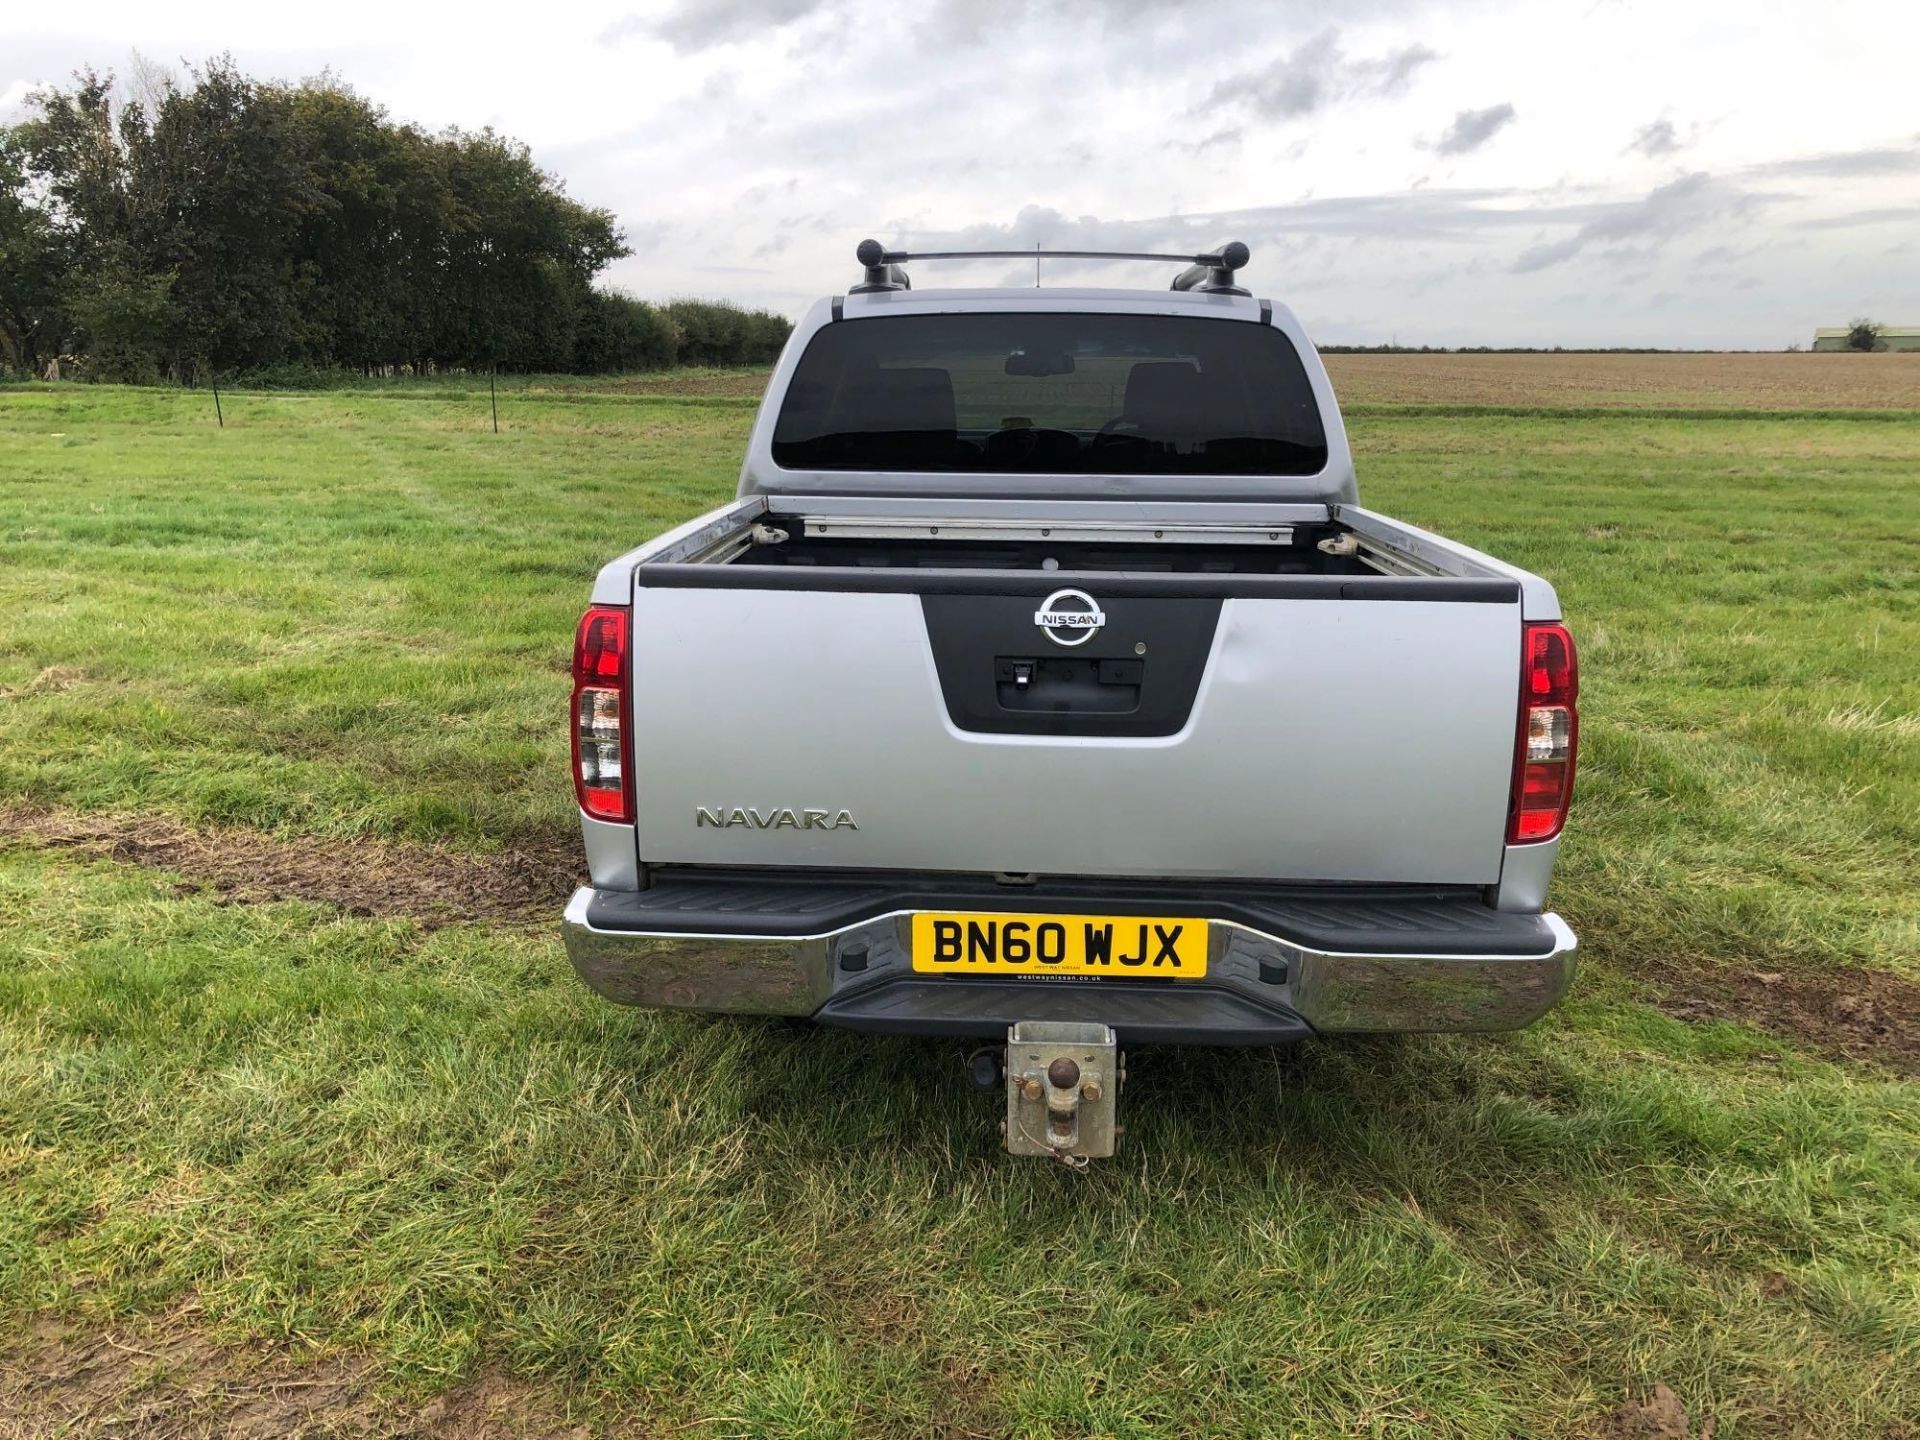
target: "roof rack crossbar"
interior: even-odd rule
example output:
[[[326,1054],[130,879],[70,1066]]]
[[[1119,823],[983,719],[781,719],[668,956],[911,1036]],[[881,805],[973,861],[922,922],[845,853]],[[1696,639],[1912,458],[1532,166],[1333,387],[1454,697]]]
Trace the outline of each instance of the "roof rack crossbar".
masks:
[[[856,249],[856,257],[865,272],[862,283],[850,288],[849,294],[908,289],[912,286],[902,267],[905,262],[927,260],[1020,259],[1104,259],[1178,262],[1189,267],[1173,280],[1172,289],[1243,295],[1250,293],[1235,283],[1235,272],[1246,265],[1251,254],[1245,244],[1235,241],[1200,255],[1086,250],[1049,250],[889,251],[876,240],[866,239]]]
[[[882,263],[903,263],[908,261],[987,258],[1074,258],[1148,260],[1189,263],[1218,262],[1219,256],[1200,256],[1152,252],[1123,252],[1084,250],[1051,250],[1045,249],[1023,250],[1006,249],[969,251],[882,251]]]

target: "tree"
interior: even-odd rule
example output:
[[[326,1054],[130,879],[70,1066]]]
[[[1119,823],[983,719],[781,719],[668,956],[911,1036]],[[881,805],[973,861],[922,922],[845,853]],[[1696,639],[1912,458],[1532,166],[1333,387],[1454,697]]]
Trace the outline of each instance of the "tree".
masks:
[[[659,369],[673,366],[679,360],[684,337],[678,326],[661,310],[619,292],[588,291],[581,312],[570,369],[579,373],[615,373]]]
[[[525,146],[486,130],[476,133],[451,131],[434,143],[432,161],[451,199],[451,217],[426,253],[441,289],[432,346],[435,357],[452,363],[495,364],[518,369],[565,369],[571,361],[578,315],[594,274],[628,252],[609,211],[584,208],[568,198],[554,179],[536,168]]]
[[[23,157],[9,132],[0,132],[0,367],[38,376],[49,361],[58,355],[71,322],[61,301],[66,259],[49,216],[32,201]]]
[[[129,159],[130,241],[148,271],[174,275],[167,369],[184,380],[194,378],[204,364],[218,372],[299,359],[304,326],[292,250],[309,217],[327,203],[314,179],[309,138],[294,122],[285,90],[254,83],[224,57],[192,72],[192,86],[168,93],[152,117],[128,107],[135,123],[124,126]]]
[[[792,326],[782,318],[760,311],[746,311],[728,302],[708,302],[684,300],[671,302],[666,308],[669,318],[680,327],[684,337],[680,357],[682,363],[715,366],[770,363],[778,354]]]
[[[78,334],[85,337],[84,375],[91,379],[133,384],[150,384],[161,378],[178,320],[170,299],[176,276],[150,273],[124,242],[113,242],[95,254],[84,276],[73,285],[69,301]]]
[[[251,80],[224,56],[175,77],[136,58],[134,84],[117,88],[113,76],[81,71],[71,87],[34,94],[28,119],[0,135],[0,364],[35,369],[46,354],[73,349],[93,377],[184,380],[271,367],[595,369],[698,363],[739,364],[771,359],[791,329],[781,317],[692,302],[666,311],[593,289],[600,272],[629,251],[610,211],[580,204],[515,141],[489,131],[431,134],[399,123],[328,74],[296,85]]]
[[[1880,348],[1882,326],[1877,322],[1863,318],[1857,318],[1851,322],[1847,335],[1846,345],[1849,350],[1865,352],[1871,352]]]
[[[85,354],[87,371],[96,378],[141,381],[157,379],[173,322],[169,296],[171,276],[156,277],[146,268],[146,247],[133,217],[139,201],[132,180],[130,145],[145,136],[144,116],[137,105],[115,110],[112,75],[81,71],[72,91],[46,90],[30,98],[38,113],[8,131],[7,142],[35,198],[59,278],[59,310],[68,323],[57,346]]]

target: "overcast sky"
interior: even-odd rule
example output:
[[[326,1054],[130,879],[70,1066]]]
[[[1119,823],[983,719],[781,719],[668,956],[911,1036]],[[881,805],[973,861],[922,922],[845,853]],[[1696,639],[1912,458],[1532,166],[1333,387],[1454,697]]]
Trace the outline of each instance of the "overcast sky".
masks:
[[[295,79],[328,68],[399,118],[429,127],[490,125],[525,140],[575,197],[617,213],[635,250],[607,279],[641,296],[725,295],[790,312],[854,280],[853,245],[868,234],[893,244],[1196,249],[1235,237],[1252,246],[1251,287],[1293,306],[1319,341],[1780,347],[1857,315],[1920,325],[1920,0],[1407,0],[1181,4],[1171,0],[649,0],[637,5],[193,4],[8,5],[0,15],[0,121],[20,117],[26,92],[85,63],[126,72],[131,51],[174,67],[226,50],[254,74]],[[1051,282],[1165,284],[1162,269],[1050,264]],[[1031,264],[939,267],[956,283],[1032,282]]]

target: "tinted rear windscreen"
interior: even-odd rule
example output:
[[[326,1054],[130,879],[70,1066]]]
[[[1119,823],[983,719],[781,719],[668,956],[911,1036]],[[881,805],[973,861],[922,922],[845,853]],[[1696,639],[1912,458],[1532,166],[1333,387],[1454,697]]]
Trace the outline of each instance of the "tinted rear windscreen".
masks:
[[[864,318],[828,324],[810,341],[788,387],[773,436],[773,460],[784,469],[1159,475],[1168,474],[1303,476],[1319,473],[1328,461],[1325,432],[1299,355],[1281,331],[1247,320],[1165,315],[1057,313],[981,313]]]

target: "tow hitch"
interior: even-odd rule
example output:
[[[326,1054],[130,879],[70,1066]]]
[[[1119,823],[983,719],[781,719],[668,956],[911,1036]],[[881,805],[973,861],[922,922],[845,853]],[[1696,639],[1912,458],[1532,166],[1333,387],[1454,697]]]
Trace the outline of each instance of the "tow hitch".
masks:
[[[1100,1023],[1024,1021],[1010,1026],[1005,1053],[1004,1074],[1007,1112],[1001,1128],[1009,1154],[1049,1156],[1073,1168],[1084,1168],[1091,1159],[1112,1156],[1124,1128],[1115,1123],[1118,1094],[1126,1075],[1114,1030]],[[988,1089],[994,1081],[990,1052],[982,1051],[968,1061],[976,1083]]]

